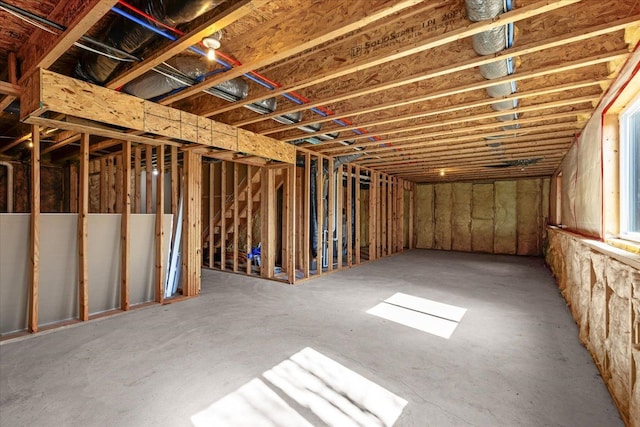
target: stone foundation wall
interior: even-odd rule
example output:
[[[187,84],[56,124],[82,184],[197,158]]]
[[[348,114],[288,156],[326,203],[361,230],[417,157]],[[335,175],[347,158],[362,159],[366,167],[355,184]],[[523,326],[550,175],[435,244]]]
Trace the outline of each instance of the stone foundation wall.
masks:
[[[579,338],[592,355],[627,425],[634,427],[640,427],[640,269],[640,257],[632,254],[627,255],[616,249],[607,250],[602,243],[589,241],[567,232],[552,228],[548,230],[548,243],[546,253],[546,260],[579,327]]]

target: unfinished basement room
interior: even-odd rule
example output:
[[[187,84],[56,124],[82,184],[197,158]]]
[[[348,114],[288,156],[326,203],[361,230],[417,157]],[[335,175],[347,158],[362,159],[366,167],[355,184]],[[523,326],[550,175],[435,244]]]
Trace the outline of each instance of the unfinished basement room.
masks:
[[[0,426],[222,426],[226,427],[371,426],[492,426],[640,427],[640,0],[0,0]]]

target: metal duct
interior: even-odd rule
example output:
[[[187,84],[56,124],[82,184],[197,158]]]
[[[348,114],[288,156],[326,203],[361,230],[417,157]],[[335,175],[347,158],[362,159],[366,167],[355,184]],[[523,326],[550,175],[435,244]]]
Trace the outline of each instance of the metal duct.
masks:
[[[508,96],[517,92],[517,87],[515,82],[507,82],[503,83],[497,85],[491,86],[486,89],[487,92],[490,97],[497,98]]]
[[[275,97],[272,98],[264,99],[253,103],[244,105],[244,107],[259,114],[269,114],[275,112],[277,105],[277,101]]]
[[[168,25],[173,26],[189,22],[223,3],[226,0],[134,0],[133,5]],[[130,53],[134,53],[139,51],[157,36],[152,32],[122,17],[116,17],[106,31],[102,41],[109,45]],[[120,62],[103,56],[90,53],[85,53],[79,61],[75,71],[77,76],[95,83],[104,84],[117,68]]]
[[[493,19],[494,18],[503,12],[504,6],[503,0],[466,0],[466,4],[467,16],[469,20],[476,22]]]
[[[235,102],[244,99],[248,96],[249,90],[247,82],[240,78],[235,78],[221,83],[205,91],[210,94],[230,102]]]
[[[507,47],[507,26],[501,26],[473,35],[472,38],[472,44],[475,51],[480,55],[491,55],[503,50]]]
[[[122,89],[123,92],[145,99],[151,99],[165,94],[171,91],[188,85],[190,82],[183,78],[168,67],[160,67],[161,73],[152,71],[144,74],[125,85]],[[168,60],[167,64],[174,68],[182,74],[192,80],[196,80],[202,76],[207,72],[207,67],[200,59],[192,56],[186,56],[184,57],[175,57]]]
[[[494,111],[502,111],[517,108],[518,104],[518,99],[510,99],[508,100],[500,101],[492,104],[491,106]]]
[[[479,66],[480,73],[484,78],[489,80],[503,77],[507,76],[511,74],[515,71],[515,66],[514,61],[510,58],[507,59],[493,62]]]

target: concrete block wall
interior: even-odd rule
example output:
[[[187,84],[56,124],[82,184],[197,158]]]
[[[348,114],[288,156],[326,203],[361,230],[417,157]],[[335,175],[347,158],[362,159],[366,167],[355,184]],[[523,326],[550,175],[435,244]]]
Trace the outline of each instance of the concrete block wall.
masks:
[[[638,378],[640,371],[640,270],[636,267],[620,260],[625,258],[614,257],[595,243],[591,244],[583,238],[558,229],[549,229],[548,234],[548,248],[546,255],[546,260],[556,279],[561,292],[565,299],[579,328],[579,337],[591,354],[621,413],[629,426],[640,427],[640,382]],[[635,263],[640,265],[639,256]]]
[[[524,179],[519,180],[470,183],[457,183],[423,184],[417,186],[416,195],[416,222],[415,231],[418,248],[524,255],[541,255],[548,208],[549,179]]]

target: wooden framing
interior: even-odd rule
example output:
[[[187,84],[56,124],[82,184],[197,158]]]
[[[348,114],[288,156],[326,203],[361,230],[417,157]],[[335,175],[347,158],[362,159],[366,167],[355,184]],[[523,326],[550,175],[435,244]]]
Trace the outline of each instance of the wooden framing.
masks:
[[[184,181],[182,246],[182,291],[184,296],[194,296],[200,294],[201,284],[201,278],[200,269],[202,261],[201,254],[201,223],[200,219],[201,211],[201,202],[202,156],[192,151],[183,151]]]
[[[234,273],[238,271],[238,250],[239,218],[238,205],[239,199],[239,174],[238,170],[239,164],[234,162],[233,167],[233,264],[232,264]]]
[[[324,173],[324,157],[318,157],[316,167],[316,202],[317,224],[317,238],[316,261],[316,270],[318,275],[322,275],[323,255],[324,227],[323,221],[324,213],[324,198],[323,193]]]
[[[260,205],[261,225],[261,240],[262,244],[261,251],[261,276],[265,278],[273,278],[275,273],[274,271],[275,265],[275,236],[276,232],[275,209],[275,170],[271,168],[262,168],[261,173],[261,201]]]
[[[120,299],[120,309],[126,311],[130,309],[130,300],[129,296],[130,282],[130,227],[131,205],[130,198],[131,176],[130,170],[131,148],[131,141],[124,141],[122,144],[122,151],[125,162],[125,171],[122,183],[123,189],[123,211],[121,215],[121,276]]]
[[[307,151],[304,155],[305,162],[304,163],[304,183],[305,187],[303,195],[304,199],[304,218],[302,234],[303,232],[303,268],[304,278],[308,278],[310,275],[310,220],[311,213],[310,204],[311,156]]]
[[[226,268],[226,250],[227,252],[226,238],[227,234],[226,223],[227,189],[227,163],[223,161],[221,164],[220,195],[220,213],[221,217],[220,222],[220,269],[224,271]]]
[[[355,167],[355,185],[354,189],[355,195],[355,263],[360,265],[361,259],[361,232],[360,228],[361,212],[361,194],[360,185],[361,179],[360,175],[361,171],[359,166],[357,164]]]
[[[348,226],[348,222],[346,222],[346,216],[344,213],[344,195],[345,193],[343,185],[344,179],[344,165],[341,164],[337,170],[336,185],[338,189],[336,193],[337,199],[336,213],[338,214],[336,230],[337,253],[336,255],[337,267],[340,271],[343,267],[343,249],[344,245],[343,238],[343,223]]]
[[[89,134],[82,134],[80,145],[79,180],[78,215],[77,233],[78,257],[78,311],[80,320],[85,321],[89,319],[88,281],[88,225],[89,203]]]
[[[30,223],[30,271],[29,294],[28,321],[28,331],[34,333],[38,331],[39,282],[39,252],[40,220],[40,136],[39,126],[32,125],[32,131],[33,145],[31,153],[31,180],[30,203],[31,208]]]
[[[216,211],[215,206],[215,192],[214,188],[215,184],[215,164],[210,162],[209,167],[209,205],[208,228],[208,241],[209,255],[208,264],[209,268],[214,268],[215,262],[215,228],[214,219]]]
[[[352,224],[354,219],[352,207],[353,203],[353,182],[352,165],[347,164],[347,188],[346,192],[347,210],[346,214],[347,234],[347,266],[352,268],[353,262],[353,242],[354,240]]]
[[[156,165],[157,169],[156,182],[156,201],[155,224],[155,301],[158,303],[164,303],[164,298],[165,269],[164,246],[164,231],[163,227],[165,196],[165,182],[164,178],[165,166],[165,148],[163,144],[156,148]],[[125,162],[130,165],[130,157]],[[127,174],[130,175],[130,169]]]
[[[247,224],[246,245],[246,249],[245,251],[247,255],[252,251],[253,229],[253,184],[252,180],[253,174],[253,166],[247,164],[247,184],[246,191],[247,193],[246,198],[247,202],[246,215]],[[252,266],[253,260],[250,260],[247,256],[246,269],[246,274],[251,275],[252,273]]]
[[[287,255],[283,261],[285,265],[285,269],[288,275],[288,282],[295,285],[296,277],[296,266],[295,262],[296,246],[296,202],[296,165],[288,165],[286,171],[287,177],[287,181],[285,185],[285,193],[283,197],[284,211],[283,215],[286,219],[287,228],[286,233],[282,238],[287,240],[284,244]]]
[[[37,69],[25,78],[24,86],[30,89],[22,98],[21,119],[31,123],[52,123],[39,116],[48,111],[55,111],[59,113],[107,124],[120,126],[143,132],[217,148],[251,154],[292,164],[295,160],[295,147],[289,144],[168,107],[157,104],[41,69]],[[153,140],[134,135],[96,128],[95,133],[110,134],[123,139],[146,141]],[[53,120],[60,128],[72,130],[82,130],[85,126]],[[101,105],[110,105],[106,111]]]
[[[328,261],[328,272],[333,271],[333,262],[334,256],[333,252],[334,242],[335,199],[336,176],[334,168],[334,159],[329,157],[328,162],[328,217],[327,215],[328,221],[327,228],[328,232],[327,237],[327,243],[328,249],[327,253]]]

